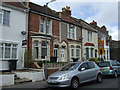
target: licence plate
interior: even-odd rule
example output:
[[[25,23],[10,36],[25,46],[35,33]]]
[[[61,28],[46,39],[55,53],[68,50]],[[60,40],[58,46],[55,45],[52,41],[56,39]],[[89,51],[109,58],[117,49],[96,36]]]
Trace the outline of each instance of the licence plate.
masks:
[[[106,71],[106,69],[101,69],[101,71]]]

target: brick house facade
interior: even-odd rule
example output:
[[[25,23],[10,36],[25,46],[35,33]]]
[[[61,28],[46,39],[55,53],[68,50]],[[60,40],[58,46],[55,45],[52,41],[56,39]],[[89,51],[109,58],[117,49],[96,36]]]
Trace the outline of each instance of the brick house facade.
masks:
[[[98,29],[98,54],[99,58],[103,58],[105,60],[109,60],[110,58],[110,41],[109,43],[110,39],[109,41],[110,37],[108,33],[107,29],[104,25],[101,27],[100,27],[96,24],[98,23],[94,21],[89,24],[96,29],[97,31]]]
[[[61,19],[60,28],[61,33],[60,31],[61,38],[60,39],[61,44],[64,43],[65,47],[66,48],[61,48],[61,54],[62,52],[61,56],[61,60],[63,59],[64,62],[64,59],[68,61],[69,62],[78,60],[79,62],[81,59],[81,40],[78,38],[82,37],[82,31],[81,26],[78,22],[78,19],[74,18],[71,16],[71,12],[70,7],[66,6],[67,7],[62,8],[62,12],[59,12],[59,15],[62,20]]]
[[[39,61],[44,60],[50,60],[50,57],[53,56],[54,56],[54,51],[53,53],[54,49],[53,49],[55,45],[54,43],[57,42],[55,41],[59,42],[59,21],[60,21],[58,13],[45,6],[43,6],[43,7],[36,4],[30,2],[29,5],[30,10],[29,13],[29,36],[28,34],[29,39],[28,43],[29,47],[30,58],[33,60]],[[47,14],[46,11],[46,7],[47,9]],[[47,29],[46,28],[47,25]],[[47,30],[47,32],[45,31]],[[46,23],[47,21],[47,24]]]

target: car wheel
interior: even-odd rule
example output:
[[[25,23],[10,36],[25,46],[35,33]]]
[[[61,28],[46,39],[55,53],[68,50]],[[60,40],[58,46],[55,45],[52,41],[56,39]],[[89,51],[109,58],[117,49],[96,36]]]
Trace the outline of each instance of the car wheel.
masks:
[[[114,77],[117,78],[118,77],[117,72],[115,70]]]
[[[79,84],[79,80],[77,78],[73,78],[71,82],[71,87],[74,89],[78,88]]]
[[[101,83],[102,81],[102,76],[103,75],[99,74],[97,76],[96,82]]]

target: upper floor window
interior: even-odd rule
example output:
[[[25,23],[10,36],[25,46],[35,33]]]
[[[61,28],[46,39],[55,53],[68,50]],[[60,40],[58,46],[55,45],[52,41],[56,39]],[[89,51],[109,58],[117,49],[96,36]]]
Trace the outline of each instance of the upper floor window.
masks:
[[[87,31],[87,40],[90,42],[92,42],[92,32],[91,31]]]
[[[77,38],[76,37],[76,30],[75,26],[71,25],[69,25],[68,32],[68,38],[73,39]]]
[[[40,23],[40,32],[42,32],[43,34],[44,30],[44,20],[45,19],[41,18]]]
[[[10,24],[10,11],[4,10],[0,10],[0,24],[1,24],[9,26]]]
[[[46,19],[42,18],[40,20],[40,32],[46,34],[46,33],[49,34],[51,33],[51,21],[49,20],[46,21]]]

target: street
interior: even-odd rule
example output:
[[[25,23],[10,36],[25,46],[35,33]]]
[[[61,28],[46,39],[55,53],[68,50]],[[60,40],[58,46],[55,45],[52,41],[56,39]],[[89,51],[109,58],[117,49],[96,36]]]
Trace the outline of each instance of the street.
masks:
[[[106,89],[113,90],[118,90],[119,87],[120,89],[120,82],[119,84],[120,80],[120,75],[119,77],[115,79],[115,78],[108,77],[104,77],[103,80],[103,82],[101,83],[97,83],[94,81],[87,83],[81,84],[77,90],[82,90],[80,89],[84,90],[88,89],[91,90],[99,90],[103,89],[101,90],[105,89],[106,90]],[[28,90],[54,90],[58,89],[62,90],[67,88],[52,88],[48,87],[47,83],[41,84],[43,83],[37,82],[33,82],[35,83],[29,83],[25,84],[21,85],[23,84],[20,85],[10,86],[3,89],[1,90],[14,90],[12,89],[17,90],[15,89],[19,90],[23,90],[26,89],[27,90],[27,86],[28,86]]]
[[[77,90],[81,90],[81,89],[84,90],[85,89],[86,90],[86,89],[89,89],[89,90],[97,90],[100,89],[101,90],[101,89],[105,89],[106,90],[106,89],[109,89],[109,90],[117,90],[120,89],[120,83],[119,82],[120,82],[120,76],[118,78],[115,79],[115,78],[112,78],[107,76],[107,77],[104,77],[103,82],[102,83],[97,83],[94,81],[82,84],[79,87]],[[49,89],[49,87],[42,90],[54,90],[53,88]],[[60,89],[62,90],[63,88]],[[64,88],[65,89],[65,88]],[[56,90],[56,89],[55,90]]]

